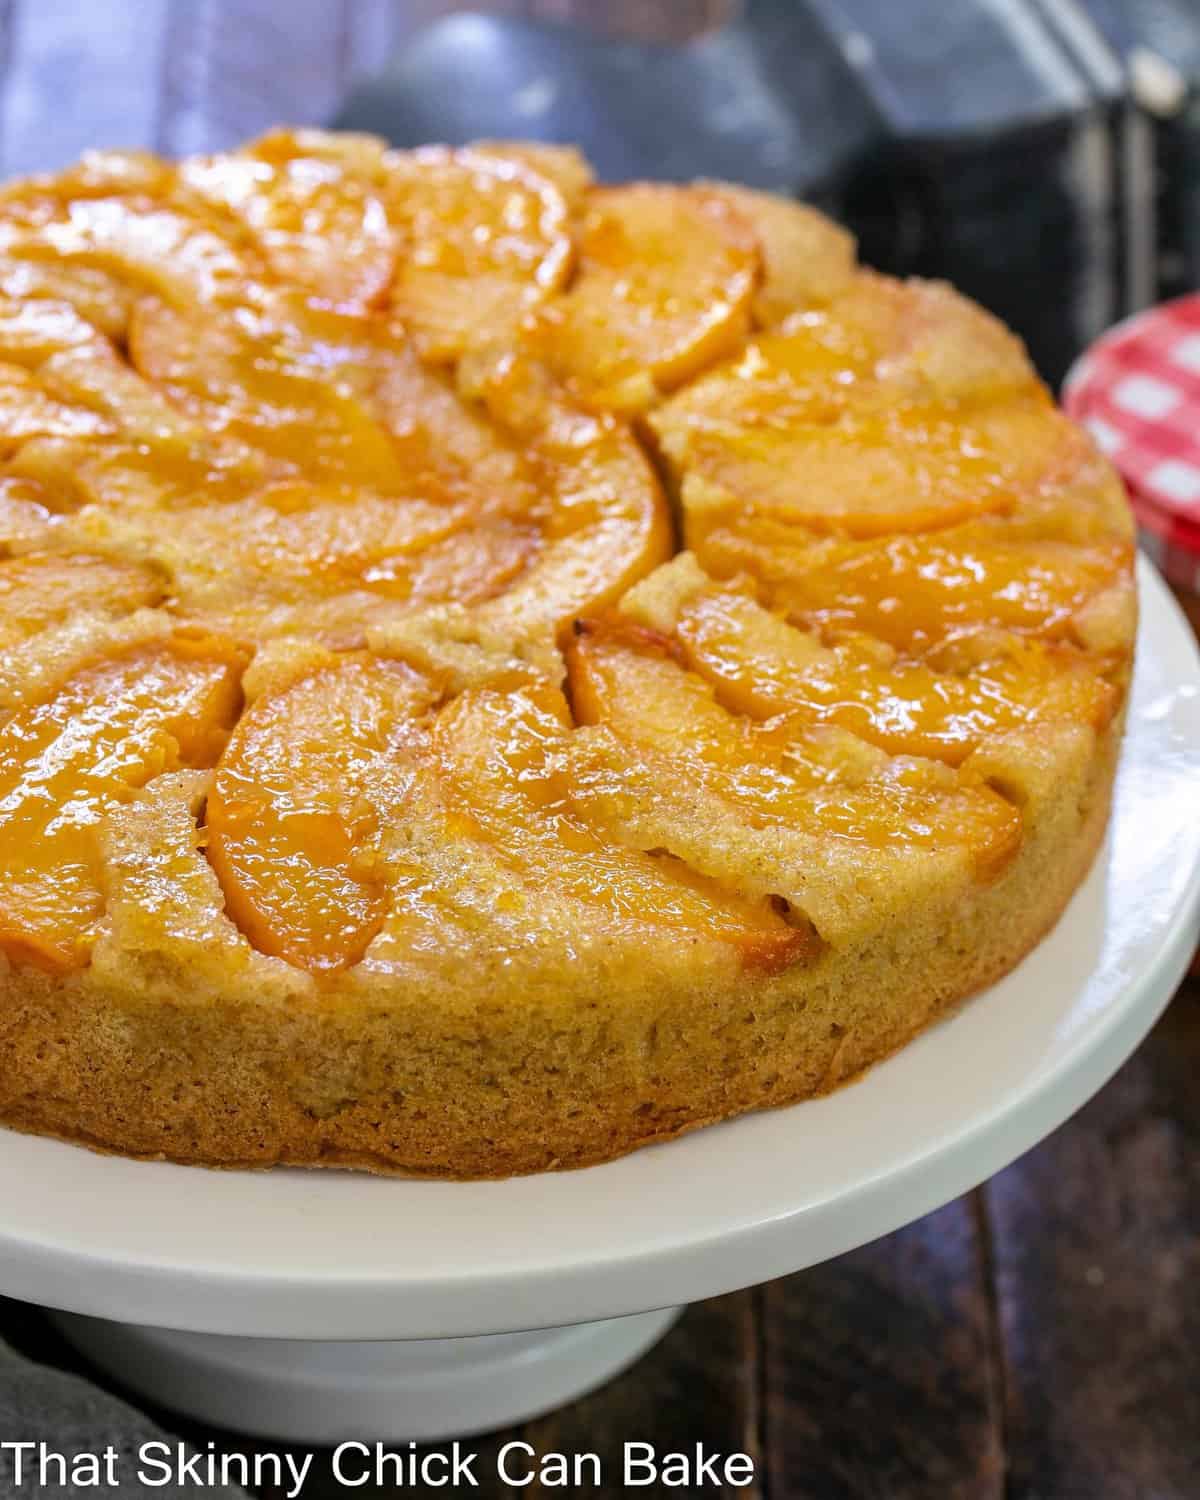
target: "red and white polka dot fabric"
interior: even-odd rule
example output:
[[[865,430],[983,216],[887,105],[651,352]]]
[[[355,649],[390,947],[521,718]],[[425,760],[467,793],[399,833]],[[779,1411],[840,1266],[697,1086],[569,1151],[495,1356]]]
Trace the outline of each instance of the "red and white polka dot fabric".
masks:
[[[1063,387],[1063,405],[1071,416],[1088,428],[1126,481],[1140,528],[1142,545],[1172,582],[1193,592],[1200,592],[1200,294],[1193,294],[1153,309],[1113,327],[1076,362]]]

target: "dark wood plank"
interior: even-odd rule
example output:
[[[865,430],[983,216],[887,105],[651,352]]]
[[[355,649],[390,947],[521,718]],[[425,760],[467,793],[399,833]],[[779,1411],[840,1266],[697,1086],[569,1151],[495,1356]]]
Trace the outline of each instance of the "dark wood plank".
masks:
[[[1037,1150],[994,1179],[986,1194],[993,1228],[1000,1311],[1007,1349],[1007,1419],[1012,1500],[1194,1500],[1200,1493],[1200,1040],[1200,987],[1191,981],[1142,1049],[1089,1105]]]
[[[841,1258],[769,1285],[765,1290],[766,1444],[768,1491],[773,1500],[1000,1500],[1004,1493],[1001,1409],[995,1377],[994,1331],[980,1218],[974,1196],[958,1200],[910,1227]]]
[[[525,1438],[538,1452],[597,1453],[601,1464],[602,1483],[585,1491],[601,1500],[634,1492],[649,1496],[736,1494],[758,1500],[763,1496],[763,1456],[760,1449],[760,1389],[762,1380],[758,1298],[749,1291],[693,1305],[673,1330],[631,1372],[575,1404],[527,1425]],[[624,1444],[650,1444],[662,1466],[669,1451],[694,1455],[697,1443],[709,1453],[746,1454],[752,1460],[755,1482],[743,1487],[690,1484],[681,1489],[662,1480],[627,1490],[623,1481]],[[647,1469],[635,1468],[631,1477],[641,1480],[650,1477]]]

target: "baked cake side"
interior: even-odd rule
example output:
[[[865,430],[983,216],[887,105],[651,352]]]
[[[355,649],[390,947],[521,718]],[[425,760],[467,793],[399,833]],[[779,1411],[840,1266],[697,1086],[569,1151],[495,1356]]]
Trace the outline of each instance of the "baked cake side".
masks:
[[[398,153],[367,137],[279,131],[226,156],[169,163],[138,153],[95,153],[67,172],[0,191],[0,1122],[118,1152],[214,1165],[327,1164],[466,1178],[584,1165],[728,1116],[825,1092],[905,1043],[937,1015],[1010,969],[1050,929],[1089,866],[1106,824],[1136,633],[1132,528],[1120,482],[1087,437],[1057,412],[1014,338],[951,288],[862,270],[848,235],[808,208],[719,183],[599,186],[571,150],[495,143]]]

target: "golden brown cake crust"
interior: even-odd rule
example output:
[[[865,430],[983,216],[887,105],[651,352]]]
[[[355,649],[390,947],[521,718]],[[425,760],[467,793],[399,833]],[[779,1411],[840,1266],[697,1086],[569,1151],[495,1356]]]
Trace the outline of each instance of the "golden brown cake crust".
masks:
[[[671,954],[637,977],[601,971],[590,999],[542,997],[499,1019],[485,1011],[452,1028],[416,993],[404,993],[393,1011],[381,1014],[368,1006],[297,1006],[283,1022],[250,1005],[140,1003],[125,990],[84,997],[76,987],[9,974],[4,979],[0,1115],[11,1126],[134,1156],[223,1166],[333,1165],[409,1175],[491,1177],[596,1163],[728,1117],[825,1093],[896,1050],[952,1006],[1004,975],[1051,929],[1090,865],[1106,828],[1118,737],[1114,732],[1001,882],[968,907],[930,912],[914,927],[899,916],[864,947],[826,961],[801,984],[701,988],[671,972]]]
[[[228,157],[182,164],[114,154],[0,196],[0,1122],[114,1152],[215,1166],[328,1165],[443,1177],[491,1177],[599,1162],[717,1120],[827,1092],[897,1049],[943,1012],[1011,969],[1050,930],[1089,867],[1106,828],[1135,631],[1130,523],[1118,483],[1089,441],[1054,412],[1014,339],[949,289],[859,271],[848,236],[809,210],[717,184],[596,189],[575,154],[491,143],[463,152],[391,153],[369,138],[277,133]]]

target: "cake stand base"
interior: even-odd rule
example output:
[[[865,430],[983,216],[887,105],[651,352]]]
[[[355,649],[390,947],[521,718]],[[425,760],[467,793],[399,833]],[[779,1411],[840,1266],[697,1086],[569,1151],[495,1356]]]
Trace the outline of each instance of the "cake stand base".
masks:
[[[632,1316],[531,1332],[432,1340],[349,1342],[230,1337],[165,1330],[64,1313],[51,1314],[58,1329],[85,1356],[131,1392],[207,1423],[255,1436],[319,1446],[355,1439],[394,1442],[473,1436],[542,1414],[593,1390],[632,1364],[672,1326],[683,1309],[674,1308]]]

